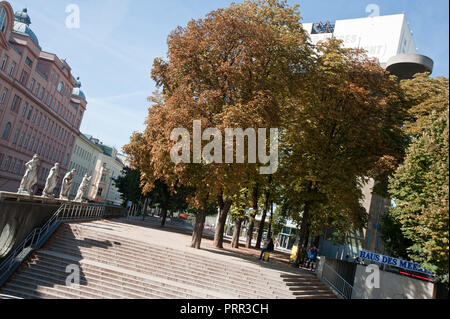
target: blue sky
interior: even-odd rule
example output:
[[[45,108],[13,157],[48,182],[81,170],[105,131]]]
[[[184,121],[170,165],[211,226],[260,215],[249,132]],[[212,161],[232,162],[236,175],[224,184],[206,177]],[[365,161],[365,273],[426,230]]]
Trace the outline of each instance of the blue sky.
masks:
[[[155,89],[150,73],[154,57],[165,57],[167,46],[166,42],[168,34],[179,25],[184,26],[189,20],[203,17],[209,11],[229,5],[232,1],[220,0],[90,0],[9,0],[15,12],[27,6],[32,22],[31,27],[36,34],[43,50],[55,53],[61,58],[66,58],[75,77],[79,76],[88,101],[88,109],[85,114],[81,128],[82,132],[96,136],[106,144],[114,146],[119,149],[129,141],[129,137],[133,131],[142,131],[149,106],[147,98]],[[375,4],[379,5],[381,15],[405,13],[410,25],[419,53],[431,57],[435,63],[434,76],[449,76],[449,0],[368,0],[289,0],[290,4],[299,3],[303,22],[314,22],[365,17],[367,4]],[[64,26],[68,15],[65,11],[67,5],[74,3],[80,7],[80,29],[69,29]]]

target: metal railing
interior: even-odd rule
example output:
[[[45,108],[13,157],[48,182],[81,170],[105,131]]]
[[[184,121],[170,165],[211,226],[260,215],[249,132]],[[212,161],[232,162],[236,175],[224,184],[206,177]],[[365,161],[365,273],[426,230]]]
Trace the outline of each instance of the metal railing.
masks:
[[[359,297],[363,295],[359,294],[357,289],[350,284],[331,267],[325,263],[323,266],[322,275],[322,279],[327,283],[338,293],[345,299],[352,299],[352,294],[354,290],[358,293]]]
[[[18,245],[0,265],[0,284],[6,278],[3,278],[17,261],[21,260],[31,251],[40,247],[38,247],[42,239],[47,237],[55,230],[55,226],[60,224],[63,221],[88,220],[93,220],[102,218],[104,216],[105,206],[95,205],[97,206],[77,204],[63,204],[58,209],[47,221],[42,227],[33,229],[29,235]]]

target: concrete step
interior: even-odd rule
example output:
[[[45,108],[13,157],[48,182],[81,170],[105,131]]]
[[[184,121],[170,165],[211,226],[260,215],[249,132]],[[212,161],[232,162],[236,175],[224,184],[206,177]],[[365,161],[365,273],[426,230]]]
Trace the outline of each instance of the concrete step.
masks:
[[[238,295],[240,298],[247,295],[254,294],[256,298],[273,298],[273,296],[269,295],[263,291],[259,293],[255,290],[246,290],[240,286],[235,286],[221,282],[213,281],[209,280],[201,274],[188,273],[190,275],[176,274],[170,271],[170,265],[168,269],[156,269],[156,271],[150,271],[145,265],[129,261],[123,260],[113,256],[112,257],[104,256],[90,255],[90,253],[85,253],[84,256],[87,259],[114,266],[124,270],[130,270],[146,274],[150,274],[155,276],[180,282],[187,284],[195,283],[196,286],[201,286],[206,289],[212,289],[218,291],[222,291],[226,289]]]
[[[57,252],[46,250],[40,250],[38,254],[53,256],[73,263],[77,263],[81,264],[83,268],[88,267],[95,270],[99,269],[116,274],[121,274],[125,273],[133,278],[137,280],[149,280],[152,282],[157,282],[163,286],[168,285],[172,287],[176,287],[182,289],[187,289],[187,291],[195,291],[193,292],[209,295],[206,297],[212,296],[212,298],[222,298],[227,299],[240,298],[232,295],[228,295],[221,292],[213,291],[210,289],[202,289],[198,287],[197,283],[184,283],[175,281],[169,277],[162,278],[153,276],[145,273],[135,271],[131,269],[126,269],[120,268],[104,263],[100,263],[92,260],[84,259],[80,262],[80,260],[69,255],[65,255]]]
[[[171,267],[180,266],[179,270],[185,272],[186,269],[197,269],[204,274],[208,274],[208,276],[215,276],[221,280],[224,276],[228,276],[227,283],[238,275],[239,277],[236,281],[236,284],[240,284],[244,279],[250,284],[255,281],[262,282],[269,284],[268,280],[264,278],[261,280],[258,278],[252,278],[247,275],[245,278],[240,277],[240,272],[238,274],[227,272],[224,274],[218,270],[213,268],[210,270],[205,264],[195,264],[176,258],[165,258],[153,253],[150,256],[142,251],[134,252],[132,256],[134,260],[139,260],[145,263],[150,261],[153,264],[164,263],[160,266],[167,266],[167,262],[171,264]],[[104,249],[96,247],[87,248],[82,246],[90,246],[87,239],[85,243],[74,243],[74,241],[61,237],[58,241],[53,244],[52,247],[63,249],[69,249],[70,246],[79,255],[83,255],[83,253],[89,253],[89,251],[95,251],[103,255],[109,252],[112,253],[112,249]],[[130,254],[130,249],[122,247],[122,246],[114,246],[114,255],[119,257],[120,256],[128,258]],[[257,289],[261,288],[259,284]],[[279,285],[279,280],[277,282]]]
[[[143,282],[141,278],[139,281],[124,273],[119,273],[115,274],[100,268],[89,267],[89,265],[80,265],[80,272],[89,280],[89,284],[93,280],[99,280],[106,284],[110,284],[118,288],[122,287],[129,290],[134,293],[139,294],[145,294],[137,297],[150,298],[159,298],[160,294],[165,295],[169,298],[179,297],[183,296],[190,299],[207,298],[213,297],[209,295],[196,295],[185,289],[178,287],[166,285],[162,286],[160,283],[147,280]],[[38,268],[43,272],[47,272],[50,276],[52,271],[57,272],[56,276],[62,277],[66,278],[65,265],[60,266],[53,264],[51,259],[44,256],[40,256],[28,268],[34,270]]]
[[[103,234],[95,233],[97,234],[92,234],[98,238],[103,238],[110,241],[116,240],[121,242],[121,246],[129,250],[133,250],[137,244],[139,244],[139,250],[135,253],[140,253],[145,252],[146,254],[150,254],[155,250],[159,255],[170,256],[178,256],[184,260],[188,260],[194,263],[205,263],[208,267],[212,267],[214,269],[221,269],[233,271],[233,273],[243,273],[249,275],[248,266],[244,268],[242,266],[238,267],[231,264],[225,264],[210,259],[206,259],[202,256],[197,256],[194,254],[195,250],[194,250],[188,254],[167,248],[151,247],[148,243],[136,243],[136,241],[131,241],[131,246],[127,246],[129,240],[121,238],[122,237],[116,238],[112,237],[107,234]],[[267,280],[278,282],[280,272],[265,268],[262,274],[260,267],[255,267],[256,271],[251,272],[252,277],[261,276]]]
[[[110,298],[119,299],[131,298],[135,299],[152,298],[189,299],[212,298],[235,299],[270,299],[281,298],[298,299],[335,298],[337,297],[312,274],[305,272],[292,273],[283,271],[273,265],[269,267],[262,267],[256,262],[231,258],[229,262],[208,253],[191,249],[180,250],[134,239],[141,238],[145,239],[146,224],[102,220],[80,223],[63,224],[41,250],[35,251],[10,280],[0,289],[0,293],[20,298],[35,298],[106,299]],[[75,264],[80,266],[80,286],[66,286],[66,265]],[[130,235],[137,231],[139,235]]]
[[[289,294],[284,287],[275,287],[271,286],[266,282],[255,282],[255,279],[248,280],[248,277],[243,278],[238,275],[234,276],[227,274],[221,274],[218,272],[205,271],[205,268],[200,265],[190,265],[176,259],[168,262],[158,260],[158,255],[151,258],[141,258],[134,254],[132,256],[126,252],[123,254],[116,252],[108,256],[116,260],[122,260],[119,258],[124,258],[128,261],[131,256],[134,261],[142,266],[148,266],[144,269],[157,268],[164,270],[167,266],[171,274],[178,271],[185,272],[187,268],[192,272],[196,270],[204,276],[208,277],[208,280],[215,280],[215,282],[222,282],[229,286],[231,284],[235,285],[239,288],[244,281],[247,287],[253,287],[255,293],[263,289],[279,294]],[[69,254],[78,254],[84,257],[95,258],[98,260],[105,260],[109,254],[100,248],[99,249],[98,254],[90,255],[89,254],[93,253],[94,248],[87,249],[80,246],[73,248],[74,252],[68,253],[70,242],[64,243],[60,242],[53,244],[51,250],[59,246],[60,251],[65,251]],[[178,262],[178,265],[171,262]]]
[[[181,294],[168,294],[161,291],[157,291],[152,293],[148,290],[139,290],[131,288],[128,284],[119,285],[113,281],[105,281],[104,278],[99,279],[89,275],[83,271],[83,275],[87,277],[80,279],[79,289],[84,290],[88,289],[94,293],[100,298],[104,298],[102,297],[104,290],[116,295],[112,298],[128,299],[126,298],[139,299],[158,299],[167,298],[171,299],[176,297],[180,298]],[[31,279],[40,280],[39,284],[46,285],[52,284],[54,285],[65,286],[65,280],[68,273],[59,273],[52,267],[46,267],[43,265],[35,266],[23,271],[17,275]]]
[[[88,286],[86,285],[81,285],[78,287],[70,286],[66,286],[64,281],[57,282],[52,278],[48,279],[39,272],[34,272],[32,276],[27,273],[20,273],[15,275],[14,283],[19,283],[32,289],[48,289],[48,291],[55,291],[67,293],[67,295],[71,298],[78,295],[81,297],[86,296],[97,299],[125,299],[130,298],[130,293],[120,292],[109,287],[98,285],[93,283]]]
[[[212,260],[200,255],[196,255],[194,249],[187,254],[184,252],[179,251],[166,247],[160,247],[156,245],[143,242],[139,242],[123,237],[97,232],[93,232],[92,230],[83,228],[79,225],[72,225],[66,225],[67,229],[71,229],[76,228],[78,232],[76,238],[89,240],[102,239],[112,242],[115,240],[120,242],[121,246],[133,249],[139,248],[138,252],[147,251],[155,251],[159,254],[165,253],[171,256],[180,256],[193,261],[194,262],[202,262],[206,261],[215,268],[232,269],[236,272],[241,272],[244,274],[248,274],[247,269],[243,269],[242,266],[236,266],[231,263],[225,265],[218,261]],[[70,236],[73,234],[65,234],[63,236]],[[278,272],[273,276],[279,277]],[[255,267],[255,269],[259,271],[259,267]],[[270,269],[266,273],[271,274]]]

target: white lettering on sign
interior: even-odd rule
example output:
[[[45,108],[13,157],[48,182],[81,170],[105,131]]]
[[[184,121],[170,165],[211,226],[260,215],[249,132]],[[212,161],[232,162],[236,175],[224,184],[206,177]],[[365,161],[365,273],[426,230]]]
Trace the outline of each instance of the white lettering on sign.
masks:
[[[419,264],[413,262],[407,261],[397,258],[387,256],[363,250],[359,251],[359,258],[376,262],[413,271],[423,272],[429,275],[434,275],[430,271],[426,270]]]

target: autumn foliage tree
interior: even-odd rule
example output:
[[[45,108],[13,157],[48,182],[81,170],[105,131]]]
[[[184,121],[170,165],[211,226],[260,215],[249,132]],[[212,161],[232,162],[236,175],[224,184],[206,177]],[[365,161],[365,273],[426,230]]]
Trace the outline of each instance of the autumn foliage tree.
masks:
[[[386,72],[375,60],[368,58],[364,50],[343,48],[341,40],[330,39],[317,45],[317,54],[313,71],[309,72],[297,100],[289,105],[283,117],[282,168],[286,192],[285,201],[301,213],[301,225],[299,237],[299,247],[305,248],[312,226],[319,224],[323,227],[337,227],[348,229],[364,226],[364,212],[360,204],[362,183],[369,177],[377,178],[377,174],[393,172],[402,155],[402,133],[401,126],[406,116],[406,111],[400,87],[395,78],[389,76]]]
[[[218,201],[222,211],[218,222],[225,223],[227,210],[231,205],[230,199],[238,190],[235,185],[244,181],[254,184],[253,178],[257,180],[259,164],[248,163],[247,156],[244,163],[227,164],[214,162],[209,164],[204,158],[193,164],[194,158],[190,155],[191,163],[175,163],[171,160],[170,151],[177,141],[171,140],[171,132],[177,128],[184,128],[193,133],[193,120],[201,121],[202,128],[218,128],[224,137],[225,128],[277,128],[279,123],[281,108],[296,91],[299,81],[308,65],[311,49],[300,23],[297,11],[282,1],[249,1],[211,12],[203,19],[190,21],[186,27],[179,27],[169,35],[167,59],[155,59],[152,76],[161,92],[150,98],[153,104],[149,111],[144,134],[130,143],[126,150],[140,154],[139,166],[147,188],[151,189],[153,182],[161,178],[171,189],[180,184],[195,189],[195,194],[189,198],[190,203],[199,210],[193,235],[192,246],[199,249],[205,216],[205,207],[212,201]],[[220,247],[223,228],[219,224],[216,244]],[[192,134],[190,144],[194,143]],[[142,144],[136,147],[133,143]],[[221,150],[224,155],[224,145]]]

